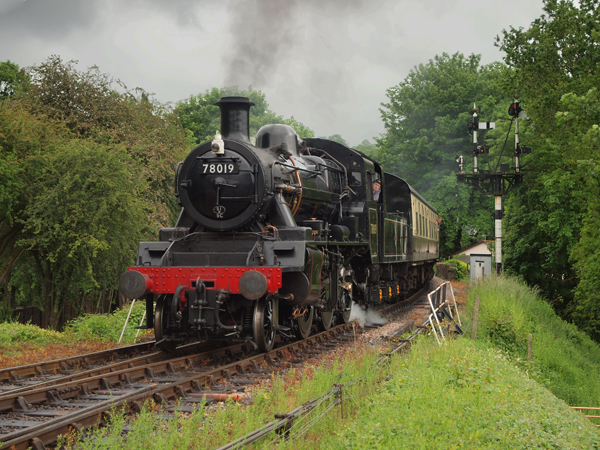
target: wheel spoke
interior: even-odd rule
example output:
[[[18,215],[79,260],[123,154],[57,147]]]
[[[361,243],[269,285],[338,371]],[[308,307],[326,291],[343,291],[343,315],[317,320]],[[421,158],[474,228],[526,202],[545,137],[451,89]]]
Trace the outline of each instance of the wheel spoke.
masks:
[[[156,342],[157,347],[166,352],[170,352],[176,349],[177,342],[173,340],[167,340],[169,336],[167,333],[170,310],[169,311],[170,303],[166,296],[160,296],[157,301],[155,314],[154,329]]]
[[[268,296],[268,297],[260,299],[256,302],[253,321],[253,338],[261,352],[269,351],[273,348],[275,340],[274,321],[274,309],[272,297]]]
[[[314,312],[314,308],[311,306],[304,315],[300,316],[295,319],[296,336],[300,339],[306,339],[311,334],[311,330],[313,322]]]

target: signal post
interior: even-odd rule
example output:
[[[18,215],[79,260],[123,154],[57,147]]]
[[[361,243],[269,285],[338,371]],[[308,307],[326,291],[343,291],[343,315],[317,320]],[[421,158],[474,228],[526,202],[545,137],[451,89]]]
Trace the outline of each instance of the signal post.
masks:
[[[488,163],[488,169],[479,168],[478,156],[489,153],[489,147],[479,143],[479,130],[487,130],[495,128],[495,122],[480,122],[475,104],[473,111],[473,119],[469,122],[468,129],[473,135],[473,146],[472,153],[474,160],[473,173],[464,173],[464,159],[462,155],[456,157],[456,161],[459,166],[457,177],[458,181],[466,183],[474,187],[486,195],[495,197],[495,210],[493,215],[495,223],[495,246],[496,272],[500,275],[502,268],[502,196],[506,195],[515,187],[521,184],[523,180],[523,174],[520,159],[521,155],[531,153],[530,148],[520,145],[518,127],[519,118],[523,119],[527,117],[520,107],[517,96],[509,108],[509,114],[515,122],[515,145],[514,150],[515,164],[512,169],[509,164],[501,164],[504,147],[494,168]]]

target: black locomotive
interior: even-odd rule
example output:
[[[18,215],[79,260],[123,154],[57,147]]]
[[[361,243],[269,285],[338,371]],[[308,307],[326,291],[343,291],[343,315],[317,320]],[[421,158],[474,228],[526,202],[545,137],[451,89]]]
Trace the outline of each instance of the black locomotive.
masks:
[[[439,255],[439,234],[437,211],[403,180],[382,170],[376,162],[359,152],[325,139],[300,139],[292,128],[278,124],[264,126],[257,132],[255,146],[249,139],[249,110],[253,104],[245,97],[224,97],[217,104],[221,109],[221,135],[196,147],[176,169],[175,180],[176,190],[182,209],[175,227],[159,230],[159,242],[140,242],[136,264],[120,278],[120,291],[129,299],[146,298],[146,328],[154,328],[158,347],[170,350],[187,338],[245,340],[254,342],[262,352],[273,348],[277,332],[286,337],[307,338],[315,325],[323,330],[349,320],[352,301],[365,305],[397,302],[433,277],[433,265]],[[382,186],[380,193],[372,192],[375,180]]]

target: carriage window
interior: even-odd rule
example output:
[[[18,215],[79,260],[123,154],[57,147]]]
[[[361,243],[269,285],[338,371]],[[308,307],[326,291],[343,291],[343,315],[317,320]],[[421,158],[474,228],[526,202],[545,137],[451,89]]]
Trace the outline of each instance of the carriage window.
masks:
[[[350,185],[353,186],[360,186],[362,183],[362,176],[361,172],[352,172],[351,174],[350,181]]]

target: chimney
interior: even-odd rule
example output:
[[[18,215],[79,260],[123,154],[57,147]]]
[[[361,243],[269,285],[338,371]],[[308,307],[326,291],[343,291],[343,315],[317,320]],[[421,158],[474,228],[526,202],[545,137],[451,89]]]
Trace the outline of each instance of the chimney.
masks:
[[[223,139],[231,139],[250,144],[249,131],[249,111],[250,107],[255,105],[246,97],[222,97],[215,105],[219,106],[221,110],[221,134]]]

